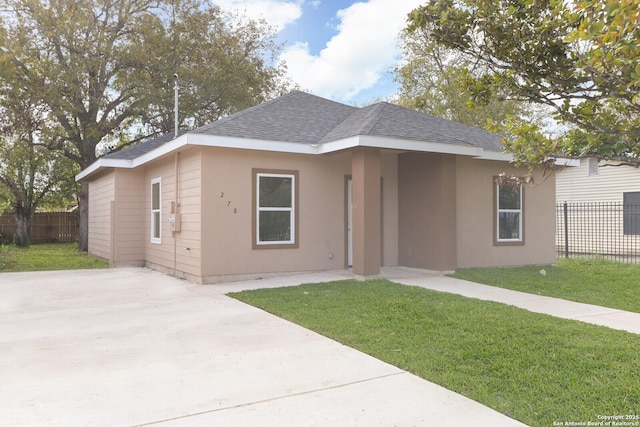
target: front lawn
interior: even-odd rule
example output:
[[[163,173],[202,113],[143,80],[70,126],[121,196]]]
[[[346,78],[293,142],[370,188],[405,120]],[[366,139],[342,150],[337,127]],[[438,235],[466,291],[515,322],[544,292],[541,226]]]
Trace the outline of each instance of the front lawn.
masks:
[[[630,333],[530,312],[510,306],[376,280],[367,282],[349,281],[303,285],[295,287],[268,289],[229,294],[235,298],[266,310],[466,396],[531,426],[549,427],[555,422],[575,421],[596,422],[598,415],[640,414],[640,337]]]
[[[62,244],[42,244],[32,245],[26,248],[21,248],[13,246],[0,246],[0,272],[36,271],[102,268],[108,267],[108,263],[90,256],[85,252],[78,252],[76,243],[66,243]]]
[[[556,266],[539,266],[462,269],[457,271],[452,277],[508,289],[580,302],[640,313],[640,264],[624,264],[605,260],[593,259],[559,259]],[[539,274],[542,269],[547,275]]]

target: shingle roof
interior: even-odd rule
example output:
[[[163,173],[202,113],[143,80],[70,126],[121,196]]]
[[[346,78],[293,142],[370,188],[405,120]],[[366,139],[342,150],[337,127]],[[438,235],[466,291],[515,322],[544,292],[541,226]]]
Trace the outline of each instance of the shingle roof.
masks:
[[[317,143],[328,133],[357,110],[357,108],[339,103],[298,91],[294,91],[286,95],[213,122],[194,130],[195,133],[223,136],[240,137],[266,140],[305,143]]]
[[[175,133],[172,132],[140,143],[129,148],[107,154],[103,158],[114,159],[120,159],[131,160],[149,152],[156,148],[161,146],[175,138]],[[188,132],[185,130],[179,130],[179,136]]]
[[[502,137],[496,134],[384,102],[361,108],[350,106],[299,91],[295,91],[283,96],[218,120],[186,133],[307,144],[321,144],[361,135],[365,135],[426,142],[479,147],[494,151],[503,151],[500,142]],[[111,159],[134,159],[172,140],[174,135],[169,134],[141,143],[131,148],[107,155]]]

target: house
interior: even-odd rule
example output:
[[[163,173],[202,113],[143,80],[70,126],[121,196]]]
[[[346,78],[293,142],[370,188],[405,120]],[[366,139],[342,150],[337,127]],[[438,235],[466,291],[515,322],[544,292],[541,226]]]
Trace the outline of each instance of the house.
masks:
[[[352,266],[354,275],[377,276],[382,266],[404,266],[442,271],[466,267],[554,263],[555,182],[533,187],[498,187],[493,179],[500,173],[521,174],[503,153],[497,135],[383,102],[362,108],[345,105],[302,92],[296,91],[188,132],[147,141],[132,148],[101,157],[76,177],[89,183],[89,253],[109,261],[112,266],[144,265],[201,283],[260,276],[268,273],[341,269]]]
[[[556,197],[558,205],[558,231],[557,242],[560,254],[590,254],[611,257],[621,260],[631,256],[637,263],[637,257],[640,253],[640,169],[615,161],[602,161],[592,157],[569,161],[569,167],[563,168],[556,173]]]

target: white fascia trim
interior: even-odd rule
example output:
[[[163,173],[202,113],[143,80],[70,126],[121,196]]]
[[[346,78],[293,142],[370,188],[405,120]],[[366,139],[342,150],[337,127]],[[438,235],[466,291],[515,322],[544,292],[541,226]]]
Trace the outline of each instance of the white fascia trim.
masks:
[[[75,180],[79,181],[92,174],[98,170],[102,168],[106,168],[110,167],[115,168],[131,168],[135,167],[132,160],[120,159],[116,159],[100,158],[83,170],[75,176]]]
[[[554,163],[558,166],[579,167],[580,165],[580,159],[572,159],[556,158]]]
[[[76,175],[76,180],[80,180],[102,168],[110,167],[117,168],[134,168],[187,145],[243,149],[301,154],[326,154],[359,146],[386,149],[416,151],[470,156],[482,159],[492,160],[509,161],[513,160],[511,155],[493,151],[486,151],[480,147],[398,139],[385,137],[360,135],[321,144],[310,144],[261,140],[257,139],[232,137],[192,133],[187,133],[133,160],[100,158],[86,169]]]
[[[195,145],[212,147],[229,148],[244,149],[264,151],[281,152],[301,154],[318,154],[320,146],[312,144],[254,139],[250,138],[242,138],[192,133],[188,135],[188,144]]]
[[[134,168],[170,152],[187,144],[187,135],[183,135],[175,139],[166,143],[155,149],[132,160],[128,159],[112,159],[101,157],[88,167],[75,176],[77,182],[102,168]]]
[[[487,160],[493,160],[500,161],[513,162],[513,155],[511,154],[496,151],[486,150],[479,156],[477,156],[478,159]]]
[[[133,167],[137,167],[173,151],[187,145],[188,144],[187,133],[166,143],[155,149],[136,158],[132,161]]]
[[[323,154],[355,147],[359,146],[377,148],[399,150],[440,153],[473,156],[477,157],[483,155],[483,149],[479,147],[447,144],[391,138],[385,137],[361,135],[322,144],[319,148],[318,153]]]

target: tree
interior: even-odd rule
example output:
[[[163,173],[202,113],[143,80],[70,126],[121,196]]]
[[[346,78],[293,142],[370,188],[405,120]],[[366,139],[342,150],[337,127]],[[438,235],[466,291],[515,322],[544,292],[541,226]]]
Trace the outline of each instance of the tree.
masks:
[[[551,107],[560,123],[573,126],[563,137],[553,138],[540,135],[537,128],[508,125],[517,137],[506,145],[520,163],[540,164],[551,157],[572,157],[593,156],[603,159],[622,160],[636,165],[640,163],[640,29],[637,25],[640,13],[637,0],[581,0],[570,2],[555,0],[540,1],[520,0],[433,0],[410,12],[408,31],[429,28],[431,40],[470,57],[482,64],[489,72],[469,79],[466,86],[476,102],[485,103],[498,96],[539,103]]]
[[[39,119],[38,106],[31,103],[27,97],[18,96],[8,99],[2,99],[2,131],[0,135],[0,182],[4,190],[0,198],[12,208],[16,221],[16,232],[13,242],[18,246],[30,246],[30,228],[33,216],[39,206],[55,200],[71,196],[73,189],[68,187],[73,181],[74,164],[59,152],[52,153],[44,145],[36,143],[42,138],[44,121]]]
[[[0,87],[6,93],[18,87],[38,99],[44,109],[43,114],[52,124],[44,141],[50,150],[58,150],[84,169],[97,159],[97,149],[103,144],[118,149],[173,128],[172,75],[178,70],[186,93],[181,102],[181,121],[190,127],[262,101],[285,87],[283,65],[271,65],[263,58],[278,49],[267,25],[249,21],[238,23],[203,0],[175,0],[171,2],[144,0],[8,0],[0,38],[0,68],[3,78]],[[81,250],[88,250],[88,185],[83,184],[78,194],[80,219],[79,246]]]
[[[467,125],[483,128],[487,128],[491,122],[503,122],[507,117],[536,120],[537,110],[529,103],[519,102],[496,97],[482,105],[472,102],[470,91],[465,87],[468,81],[487,72],[478,61],[436,43],[430,39],[430,30],[426,28],[420,28],[410,31],[404,31],[400,36],[404,62],[395,69],[396,79],[400,84],[397,102],[403,106]]]

